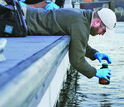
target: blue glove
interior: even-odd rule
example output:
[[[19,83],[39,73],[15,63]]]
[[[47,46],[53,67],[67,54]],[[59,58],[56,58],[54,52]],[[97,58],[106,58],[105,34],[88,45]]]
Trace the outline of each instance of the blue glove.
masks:
[[[45,10],[48,10],[59,9],[59,6],[54,3],[50,1],[47,1],[45,2],[50,3],[46,5]]]
[[[21,6],[22,7],[28,6],[24,3],[22,3],[26,1],[25,0],[21,0],[19,1]]]
[[[101,64],[102,60],[106,60],[108,63],[109,64],[113,63],[112,62],[111,57],[106,54],[102,53],[96,52],[94,55],[96,59],[98,59]]]
[[[112,77],[110,76],[111,74],[111,70],[108,68],[104,68],[106,69],[97,69],[97,72],[95,76],[99,78],[105,78],[107,81],[111,81],[106,77]]]
[[[21,7],[25,7],[28,6],[24,3],[20,1],[19,0]]]
[[[20,0],[18,1],[25,2],[25,0],[24,0]]]

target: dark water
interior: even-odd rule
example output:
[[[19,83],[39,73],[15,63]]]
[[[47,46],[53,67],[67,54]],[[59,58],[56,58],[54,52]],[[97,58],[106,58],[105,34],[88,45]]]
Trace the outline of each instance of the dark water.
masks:
[[[89,43],[92,47],[100,51],[101,52],[108,54],[112,59],[112,64],[109,65],[109,67],[112,71],[112,76],[110,80],[110,84],[108,85],[100,85],[98,82],[98,78],[94,77],[90,79],[87,78],[81,74],[76,72],[76,71],[69,75],[66,81],[62,90],[61,91],[57,106],[58,107],[124,107],[124,22],[122,23],[117,23],[117,26],[115,30],[115,35],[113,38],[105,36],[100,37],[102,36],[92,37],[90,38]],[[91,60],[87,59],[90,64],[98,69],[99,68],[101,67],[101,63],[98,62],[98,60],[94,61],[89,61]]]
[[[95,107],[124,107],[124,84],[121,82],[122,80],[117,81],[116,79],[111,81],[110,85],[102,85],[98,84],[98,79],[96,78],[88,80],[79,73],[76,72],[70,75],[69,75],[66,81],[62,90],[61,91],[57,106],[55,107],[90,107],[88,106]]]

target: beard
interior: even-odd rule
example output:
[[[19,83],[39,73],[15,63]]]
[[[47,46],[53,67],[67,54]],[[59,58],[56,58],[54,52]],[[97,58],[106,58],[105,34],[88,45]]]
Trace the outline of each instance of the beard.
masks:
[[[90,33],[93,37],[94,36],[98,35],[98,28],[94,27],[91,26]]]

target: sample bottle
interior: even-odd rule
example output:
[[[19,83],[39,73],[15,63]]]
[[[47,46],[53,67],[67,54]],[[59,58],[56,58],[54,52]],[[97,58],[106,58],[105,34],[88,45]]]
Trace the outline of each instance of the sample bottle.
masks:
[[[108,81],[104,78],[99,78],[99,84],[106,85],[110,84],[110,81]],[[108,64],[107,63],[103,63],[101,68],[99,69],[108,68]],[[110,77],[107,78],[110,80]]]

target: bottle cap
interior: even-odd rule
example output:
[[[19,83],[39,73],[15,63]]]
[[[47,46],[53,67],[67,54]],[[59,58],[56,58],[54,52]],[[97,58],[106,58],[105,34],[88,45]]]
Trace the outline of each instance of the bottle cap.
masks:
[[[108,63],[102,63],[102,65],[108,65]]]

